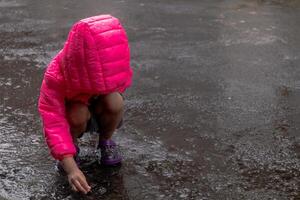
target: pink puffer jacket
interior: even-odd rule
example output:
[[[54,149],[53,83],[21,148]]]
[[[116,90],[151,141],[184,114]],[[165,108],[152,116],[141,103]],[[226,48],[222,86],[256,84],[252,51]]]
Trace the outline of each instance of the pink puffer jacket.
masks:
[[[85,104],[92,95],[106,94],[117,91],[121,93],[131,84],[132,72],[130,65],[130,55],[127,36],[118,19],[108,15],[100,15],[81,20],[74,25],[71,30],[63,49],[56,55],[49,65],[45,73],[40,92],[39,104],[38,106],[43,122],[45,138],[48,145],[54,158],[60,160],[67,154],[75,154],[76,150],[71,137],[69,125],[66,118],[65,105],[65,100],[81,101]]]

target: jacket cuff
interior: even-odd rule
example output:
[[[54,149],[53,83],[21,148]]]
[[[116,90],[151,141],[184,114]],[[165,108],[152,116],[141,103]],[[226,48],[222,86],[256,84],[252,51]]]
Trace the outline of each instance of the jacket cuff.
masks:
[[[69,145],[63,144],[61,144],[56,146],[52,149],[51,150],[51,154],[54,158],[54,159],[62,161],[61,160],[65,157],[63,156],[69,155],[74,156],[76,153],[76,149],[74,145],[75,144],[67,144]]]

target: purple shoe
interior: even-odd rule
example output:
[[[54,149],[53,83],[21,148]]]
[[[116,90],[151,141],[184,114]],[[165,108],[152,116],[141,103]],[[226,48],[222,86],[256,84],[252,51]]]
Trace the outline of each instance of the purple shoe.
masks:
[[[112,140],[102,140],[104,141],[100,141],[98,145],[98,149],[99,147],[101,151],[101,156],[100,163],[103,165],[107,166],[111,166],[116,165],[121,163],[122,159],[122,158],[119,153],[118,150],[116,143]]]

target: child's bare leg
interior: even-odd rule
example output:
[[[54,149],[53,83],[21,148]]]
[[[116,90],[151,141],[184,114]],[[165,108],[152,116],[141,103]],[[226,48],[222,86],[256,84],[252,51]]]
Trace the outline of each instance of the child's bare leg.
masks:
[[[121,121],[123,116],[124,110],[124,104],[123,97],[117,92],[113,93],[112,93],[105,95],[100,96],[95,106],[95,111],[96,117],[101,129],[100,140],[107,140],[111,138],[114,132]]]
[[[87,105],[77,102],[73,102],[75,103],[70,103],[67,108],[67,115],[68,121],[70,125],[70,129],[73,139],[74,143],[77,143],[77,139],[86,129],[88,120],[90,119],[90,113],[88,108]]]

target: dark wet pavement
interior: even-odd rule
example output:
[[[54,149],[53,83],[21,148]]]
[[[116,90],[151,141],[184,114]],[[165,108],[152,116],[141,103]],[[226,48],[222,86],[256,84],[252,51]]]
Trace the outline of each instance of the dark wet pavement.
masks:
[[[219,1],[176,0],[154,1],[139,0],[101,1],[59,1],[1,0],[0,5],[0,128],[0,198],[9,199],[149,199],[258,199],[300,199],[300,67],[300,2],[296,0],[287,1],[237,0]],[[81,18],[104,13],[109,13],[121,19],[128,33],[131,45],[132,63],[135,73],[133,86],[126,94],[126,111],[125,124],[115,137],[119,143],[125,158],[123,165],[119,168],[102,168],[94,162],[94,157],[90,156],[83,168],[94,191],[89,196],[83,196],[71,192],[65,179],[54,171],[54,162],[50,157],[43,140],[40,121],[36,106],[42,76],[46,65],[62,46],[71,24]],[[86,135],[82,142],[83,152],[93,155],[94,136]]]

